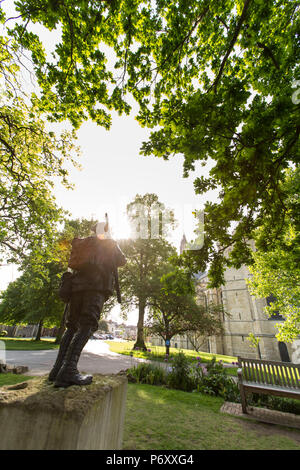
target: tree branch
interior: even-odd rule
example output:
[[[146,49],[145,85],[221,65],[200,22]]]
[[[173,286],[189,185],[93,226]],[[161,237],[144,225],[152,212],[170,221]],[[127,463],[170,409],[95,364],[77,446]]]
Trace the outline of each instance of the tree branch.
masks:
[[[267,46],[261,43],[262,42],[257,42],[258,47],[263,49],[266,54],[270,57],[273,62],[274,66],[279,70],[279,65],[275,58],[273,53],[271,49]]]
[[[245,0],[245,1],[242,13],[239,20],[228,48],[226,53],[221,64],[221,66],[218,74],[213,84],[210,88],[209,92],[213,87],[215,91],[223,73],[224,67],[225,69],[226,62],[231,53],[239,35],[242,25],[246,17],[247,11],[251,2],[251,0]]]

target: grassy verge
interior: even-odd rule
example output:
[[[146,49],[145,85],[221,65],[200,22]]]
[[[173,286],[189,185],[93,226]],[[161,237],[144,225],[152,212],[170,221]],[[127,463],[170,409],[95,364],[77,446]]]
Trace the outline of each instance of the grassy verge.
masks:
[[[31,338],[14,338],[0,337],[0,341],[4,341],[6,350],[42,350],[55,349],[60,346],[54,343],[55,338],[51,339],[41,339],[40,341],[36,341]]]
[[[109,344],[111,352],[114,352],[125,355],[132,355],[133,357],[146,359],[163,362],[166,360],[165,348],[161,346],[153,346],[149,344],[146,344],[148,351],[132,350],[134,343],[133,341],[122,342],[110,341],[105,342]],[[199,356],[202,362],[210,362],[214,356],[217,361],[221,361],[225,364],[229,364],[236,363],[238,357],[227,356],[202,352],[198,352],[187,349],[170,348],[170,353],[168,361],[171,365],[172,359],[182,351],[191,363],[195,362]],[[231,375],[237,375],[237,366],[233,366],[226,368],[226,372]]]
[[[300,450],[300,431],[289,430],[274,425],[270,431],[270,426],[237,418],[219,412],[223,399],[206,395],[202,395],[167,389],[162,387],[147,385],[128,384],[128,389],[123,446],[123,450],[177,450],[181,449],[220,450]]]
[[[22,375],[10,373],[1,373],[0,376],[0,387],[3,386],[8,385],[12,385],[20,383],[34,378],[33,376]]]

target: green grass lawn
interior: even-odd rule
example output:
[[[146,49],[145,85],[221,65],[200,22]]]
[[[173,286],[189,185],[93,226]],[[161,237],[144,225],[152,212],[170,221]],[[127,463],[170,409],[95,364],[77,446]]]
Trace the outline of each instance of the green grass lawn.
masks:
[[[1,373],[0,376],[0,386],[11,385],[17,384],[31,379],[35,377],[31,376],[23,375],[20,374],[6,373]]]
[[[200,394],[167,389],[162,387],[129,383],[127,401],[123,446],[123,450],[178,450],[183,449],[194,450],[300,450],[300,431],[253,422],[221,413],[220,409],[224,399]]]
[[[150,352],[132,350],[134,343],[133,341],[122,342],[110,341],[105,342],[110,345],[110,350],[117,353],[127,355],[131,355],[134,357],[147,359],[155,361],[164,361],[166,358],[165,347],[159,346],[153,346],[147,343],[146,345]],[[197,361],[197,358],[200,357],[202,362],[207,362],[211,361],[213,357],[216,357],[216,360],[228,364],[237,363],[237,357],[220,355],[203,352],[199,352],[187,349],[170,348],[170,353],[168,361],[170,364],[172,360],[180,351],[184,353],[187,358],[192,362]],[[226,368],[226,372],[232,375],[237,375],[237,366],[236,366]]]
[[[6,350],[40,350],[55,349],[60,346],[54,343],[55,338],[51,339],[41,339],[40,341],[36,341],[31,338],[18,338],[0,337],[0,341],[4,341]]]
[[[220,413],[220,409],[224,399],[196,393],[191,393],[154,386],[129,383],[124,427],[123,450],[255,450],[300,450],[300,431],[273,425],[272,426],[246,420]],[[0,375],[0,387],[4,385],[11,385],[32,379],[33,377],[9,373]]]

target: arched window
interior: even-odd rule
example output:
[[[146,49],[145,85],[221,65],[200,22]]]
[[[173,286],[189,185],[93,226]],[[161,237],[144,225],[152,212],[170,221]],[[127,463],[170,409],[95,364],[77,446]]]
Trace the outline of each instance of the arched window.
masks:
[[[281,360],[283,362],[291,362],[288,351],[286,344],[283,342],[278,342],[278,346]]]

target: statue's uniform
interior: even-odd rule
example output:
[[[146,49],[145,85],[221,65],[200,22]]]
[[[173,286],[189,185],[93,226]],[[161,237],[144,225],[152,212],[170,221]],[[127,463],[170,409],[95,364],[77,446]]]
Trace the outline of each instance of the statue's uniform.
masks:
[[[114,287],[114,282],[113,267],[123,266],[126,262],[124,255],[115,241],[111,240],[102,240],[98,243],[104,244],[107,251],[107,262],[100,266],[88,266],[85,270],[75,273],[72,278],[72,296],[71,294],[69,313],[66,319],[66,326],[76,329],[83,325],[88,326],[95,332],[98,328],[98,323],[104,303],[113,293]]]
[[[119,266],[123,266],[126,262],[125,257],[118,245],[114,240],[108,239],[99,241],[101,263],[97,257],[97,263],[88,265],[71,276],[71,288],[72,292],[69,302],[69,308],[66,320],[66,324],[67,328],[61,340],[60,347],[56,361],[49,375],[49,381],[55,381],[55,386],[60,387],[64,387],[75,384],[80,385],[86,385],[92,382],[92,375],[84,376],[80,375],[77,369],[77,364],[82,350],[92,333],[98,329],[98,323],[104,303],[113,293],[115,278],[114,274]]]

